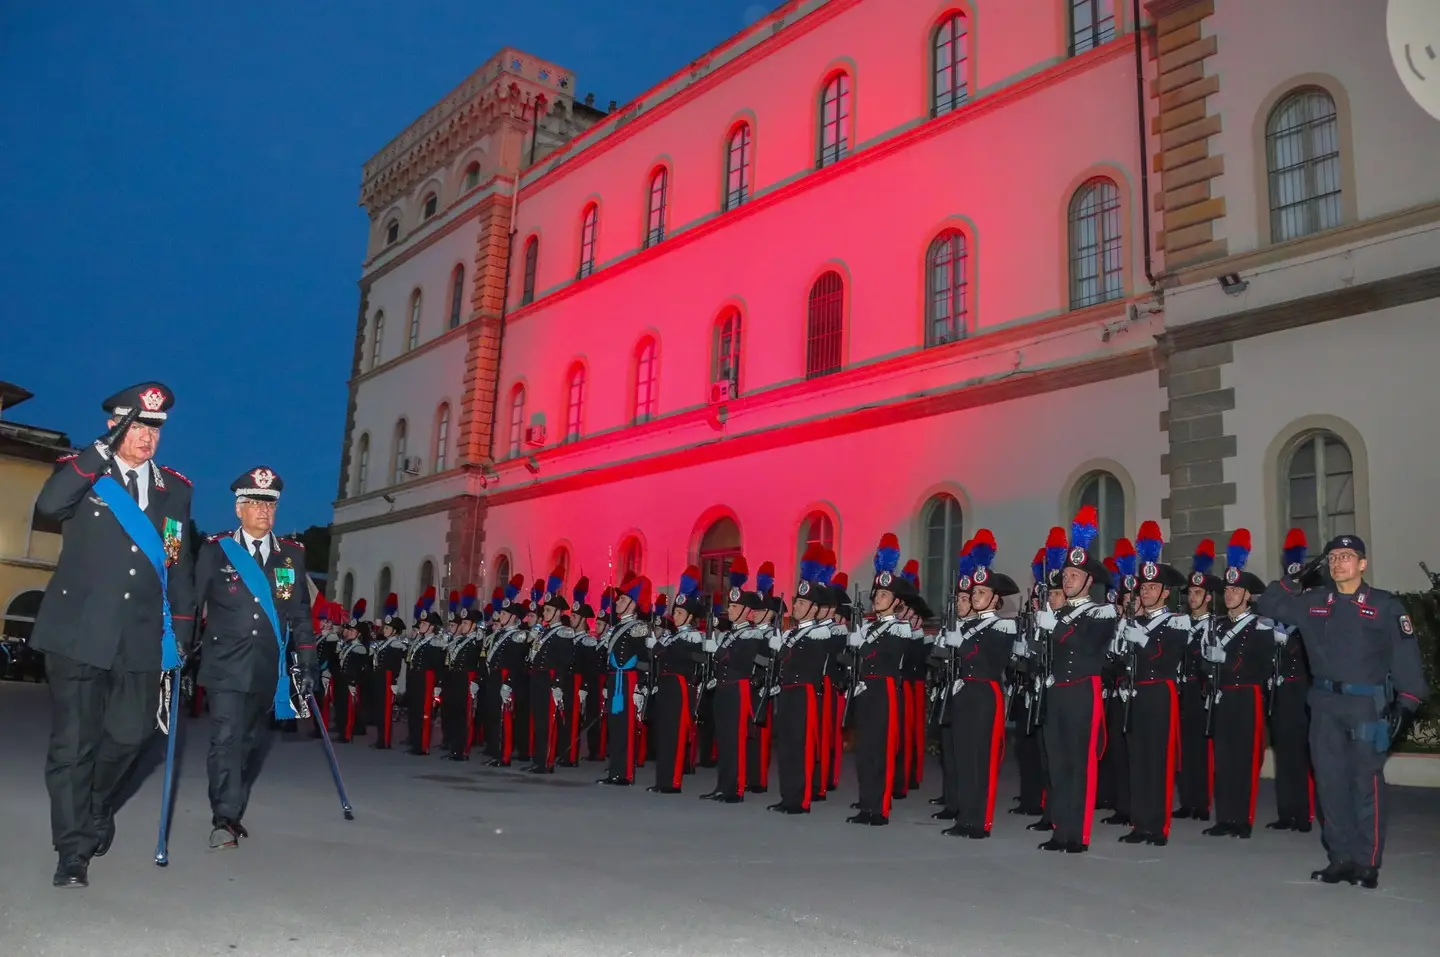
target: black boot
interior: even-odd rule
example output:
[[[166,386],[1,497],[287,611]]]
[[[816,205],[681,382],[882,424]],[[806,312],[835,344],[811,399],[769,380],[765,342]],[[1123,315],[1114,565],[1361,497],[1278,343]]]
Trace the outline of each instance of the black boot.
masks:
[[[105,855],[111,847],[115,834],[115,822],[113,812],[103,805],[93,814],[92,823],[97,834],[97,844],[91,857],[100,857]]]
[[[1329,884],[1335,884],[1346,881],[1352,885],[1356,884],[1359,879],[1354,865],[1347,862],[1332,862],[1323,869],[1312,872],[1311,879],[1320,881]]]
[[[1379,869],[1375,867],[1355,867],[1355,875],[1359,880],[1360,886],[1367,889],[1376,889],[1378,886],[1378,873]]]
[[[931,815],[932,819],[947,821],[954,821],[958,816],[958,811],[948,809],[936,812]]]
[[[52,882],[53,886],[58,888],[79,887],[88,887],[88,862],[78,855],[70,854],[60,856]]]

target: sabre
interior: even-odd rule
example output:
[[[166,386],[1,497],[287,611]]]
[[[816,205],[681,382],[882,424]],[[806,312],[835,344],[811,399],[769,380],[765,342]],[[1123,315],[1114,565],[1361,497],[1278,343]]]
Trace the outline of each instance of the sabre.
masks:
[[[168,834],[172,811],[176,740],[178,736],[178,726],[175,720],[175,697],[181,670],[178,666],[167,674],[166,685],[167,698],[165,702],[167,739],[165,764],[162,791],[162,805],[158,828],[157,842],[154,861],[157,866],[168,867]]]
[[[345,819],[354,820],[353,810],[345,790],[337,759],[324,722],[320,720],[320,709],[312,691],[299,697],[298,717],[311,718],[320,734],[320,738],[324,748]],[[292,680],[298,687],[299,681],[299,670],[298,663],[292,663],[290,671]]]

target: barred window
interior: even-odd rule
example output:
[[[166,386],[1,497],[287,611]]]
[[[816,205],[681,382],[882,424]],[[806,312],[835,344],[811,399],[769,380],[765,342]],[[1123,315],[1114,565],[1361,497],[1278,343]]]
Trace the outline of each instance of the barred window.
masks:
[[[349,614],[353,606],[354,596],[354,573],[347,571],[342,581],[341,600],[347,615]]]
[[[386,226],[386,245],[394,244],[398,241],[399,233],[399,222],[393,220]]]
[[[751,158],[751,129],[749,124],[741,124],[734,129],[729,137],[726,160],[726,179],[725,210],[733,209],[744,203],[750,194]]]
[[[1070,52],[1072,56],[1087,52],[1116,38],[1116,20],[1113,0],[1071,0],[1071,31]]]
[[[837,371],[841,368],[844,313],[844,283],[838,272],[828,271],[816,280],[809,293],[807,323],[806,378],[812,378]]]
[[[947,17],[936,29],[933,42],[934,74],[932,114],[938,116],[960,106],[968,100],[968,26],[966,16],[956,13]]]
[[[393,479],[392,484],[401,484],[405,479],[406,471],[408,430],[406,420],[402,418],[397,422],[394,434],[392,472]]]
[[[825,86],[821,98],[819,142],[817,168],[822,168],[835,162],[847,155],[849,147],[851,119],[850,77],[844,72],[835,75]]]
[[[495,569],[494,584],[502,588],[508,585],[511,575],[511,564],[508,555],[502,553],[495,559]]]
[[[740,367],[742,319],[738,310],[732,309],[726,313],[716,327],[714,380],[729,380],[738,389]]]
[[[1267,119],[1266,145],[1272,242],[1282,242],[1336,227],[1342,220],[1338,120],[1334,101],[1325,90],[1308,88],[1290,94],[1278,104]]]
[[[939,345],[963,338],[968,332],[968,252],[965,236],[957,230],[948,230],[933,241],[927,254],[926,284],[927,288],[927,346]]]
[[[586,209],[582,219],[582,226],[580,248],[580,257],[577,278],[583,279],[593,272],[595,260],[596,235],[598,226],[598,207],[592,204]]]
[[[585,384],[585,367],[577,362],[572,368],[568,378],[567,395],[566,441],[573,441],[580,438],[582,425]]]
[[[647,228],[644,245],[647,248],[664,240],[667,200],[668,171],[661,167],[653,173],[649,182],[647,221]]]
[[[532,303],[535,297],[536,277],[538,262],[538,237],[532,235],[526,244],[524,258],[524,266],[521,304],[526,305]]]
[[[385,608],[385,602],[392,589],[392,570],[388,565],[381,568],[378,578],[378,587],[374,602],[370,607],[377,609]]]
[[[449,322],[449,328],[454,329],[458,327],[462,318],[465,270],[463,265],[456,265],[452,275],[452,289],[451,310]]]
[[[634,411],[633,422],[639,424],[651,420],[656,413],[658,406],[658,364],[656,344],[654,338],[645,338],[636,351],[636,365]]]
[[[1120,298],[1123,294],[1123,252],[1121,207],[1119,189],[1113,181],[1103,178],[1089,180],[1076,192],[1069,209],[1070,298],[1072,310]]]

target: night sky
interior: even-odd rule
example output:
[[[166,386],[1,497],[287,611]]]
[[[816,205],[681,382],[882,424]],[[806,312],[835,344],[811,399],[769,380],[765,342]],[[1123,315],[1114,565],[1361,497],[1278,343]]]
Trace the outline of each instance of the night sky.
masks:
[[[7,186],[0,253],[0,376],[37,394],[5,418],[67,432],[78,445],[105,431],[99,402],[123,386],[154,378],[169,384],[178,396],[157,460],[189,476],[196,485],[195,519],[206,532],[234,526],[230,481],[256,464],[270,465],[287,483],[278,524],[283,531],[331,521],[367,222],[357,202],[361,164],[505,44],[575,71],[577,98],[594,91],[597,105],[629,101],[776,6],[743,0],[679,3],[670,0],[529,0],[509,5],[453,0],[250,0],[244,3],[11,0],[0,5],[0,178]]]

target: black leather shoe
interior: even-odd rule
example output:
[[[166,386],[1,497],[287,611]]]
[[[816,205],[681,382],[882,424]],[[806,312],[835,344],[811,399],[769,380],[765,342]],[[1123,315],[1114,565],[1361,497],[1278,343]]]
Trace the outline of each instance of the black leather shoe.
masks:
[[[963,836],[969,839],[988,839],[991,835],[989,831],[979,827],[973,827]]]
[[[1309,833],[1312,829],[1312,823],[1307,820],[1300,820],[1294,822],[1292,829],[1297,832],[1304,833]]]
[[[632,786],[633,782],[628,779],[617,777],[608,777],[600,780],[598,783],[610,786]]]
[[[1048,832],[1054,830],[1054,823],[1048,820],[1044,818],[1026,825],[1026,830],[1038,832]]]
[[[1281,831],[1293,830],[1295,827],[1295,822],[1287,818],[1280,818],[1265,825],[1266,830]]]
[[[1202,833],[1208,836],[1229,836],[1232,832],[1232,826],[1223,822],[1219,822],[1203,830]]]
[[[861,811],[857,814],[846,818],[847,823],[866,825],[870,824],[873,816],[869,811]]]
[[[854,802],[850,805],[850,809],[855,810],[860,810],[862,805],[858,802]]]
[[[1209,822],[1211,819],[1211,815],[1209,809],[1192,809],[1192,818],[1198,821],[1205,822]]]
[[[58,888],[81,887],[88,887],[88,862],[83,858],[77,855],[60,856],[52,882],[53,886]]]
[[[500,767],[502,768],[510,766],[510,762],[504,761],[497,758],[486,762],[485,766],[493,768]]]
[[[930,814],[932,819],[946,821],[953,821],[957,819],[959,811],[947,809]]]
[[[1146,845],[1161,847],[1168,845],[1168,838],[1162,835],[1146,835],[1145,840]]]
[[[1088,852],[1088,845],[1078,842],[1069,842],[1064,847],[1064,852],[1068,854],[1079,854]]]
[[[757,786],[753,785],[746,788],[746,792],[756,794],[765,794],[768,790],[768,786]]]
[[[1324,869],[1312,872],[1310,880],[1317,880],[1329,884],[1336,884],[1342,882],[1347,882],[1353,885],[1357,883],[1358,879],[1355,866],[1349,863],[1331,862]]]
[[[949,828],[944,829],[941,834],[954,837],[972,837],[972,828],[967,825],[957,824]]]
[[[248,830],[239,822],[237,821],[231,823],[231,827],[240,838],[249,838]]]
[[[867,823],[872,826],[885,826],[889,824],[889,820],[888,816],[877,814],[871,814],[870,818]]]
[[[1249,825],[1230,825],[1230,836],[1240,839],[1250,839],[1252,835],[1252,827]]]
[[[825,802],[827,799],[827,795],[823,793],[819,794],[812,794],[811,799],[812,803],[817,802]]]
[[[1037,846],[1041,850],[1056,852],[1064,851],[1067,846],[1066,842],[1059,841],[1058,839],[1052,837],[1051,839]]]
[[[782,801],[768,806],[767,810],[789,815],[810,813],[809,809],[804,807],[788,805]]]
[[[710,791],[697,796],[702,800],[710,800],[712,801],[717,800],[722,796],[720,791]]]
[[[676,794],[681,793],[681,789],[672,787],[650,786],[646,788],[648,793],[671,794]]]
[[[1172,811],[1172,819],[1187,819],[1193,817],[1193,812],[1191,808],[1181,806]]]
[[[1120,843],[1133,844],[1138,844],[1147,842],[1148,836],[1140,832],[1132,830],[1132,831],[1122,836],[1118,839]]]
[[[1101,822],[1107,825],[1132,826],[1132,822],[1129,816],[1120,813],[1116,813],[1103,819]]]
[[[1378,868],[1372,867],[1356,867],[1354,872],[1359,881],[1361,887],[1368,889],[1376,889],[1378,886]]]
[[[222,820],[217,820],[214,825],[209,838],[209,847],[213,850],[228,849],[238,847],[239,836],[230,822]]]
[[[723,794],[716,798],[717,803],[734,804],[743,803],[744,799],[743,795],[733,794]]]
[[[94,813],[92,823],[97,835],[97,845],[92,853],[92,857],[101,857],[105,855],[112,845],[115,834],[115,822],[113,812],[103,807]]]
[[[560,760],[556,762],[559,767],[570,768],[574,768],[579,766],[578,762],[574,762],[566,760]]]
[[[928,804],[939,806],[944,806],[945,800],[943,796],[940,797],[935,797],[928,800]]]

